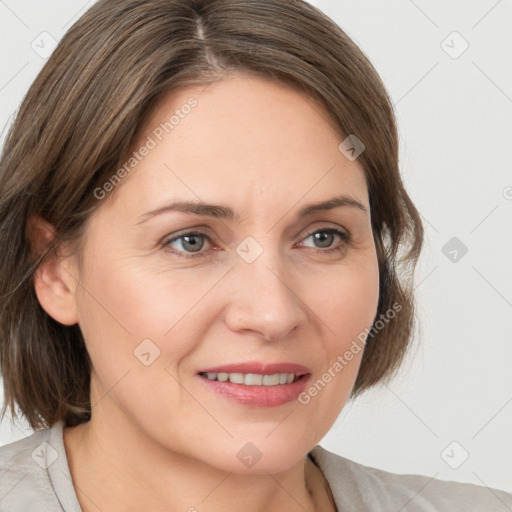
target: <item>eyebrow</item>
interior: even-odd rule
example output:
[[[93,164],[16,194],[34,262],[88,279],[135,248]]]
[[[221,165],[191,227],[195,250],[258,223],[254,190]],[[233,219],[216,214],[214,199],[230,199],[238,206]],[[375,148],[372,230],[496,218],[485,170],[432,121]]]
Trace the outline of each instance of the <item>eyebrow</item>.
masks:
[[[225,206],[192,201],[177,201],[147,212],[141,215],[137,224],[141,224],[152,218],[164,213],[175,211],[184,213],[229,220],[230,221],[239,221],[240,217],[229,207]],[[330,210],[339,207],[353,207],[367,214],[367,209],[363,204],[356,200],[347,196],[343,195],[318,203],[310,203],[299,210],[296,217],[303,218],[318,212]]]

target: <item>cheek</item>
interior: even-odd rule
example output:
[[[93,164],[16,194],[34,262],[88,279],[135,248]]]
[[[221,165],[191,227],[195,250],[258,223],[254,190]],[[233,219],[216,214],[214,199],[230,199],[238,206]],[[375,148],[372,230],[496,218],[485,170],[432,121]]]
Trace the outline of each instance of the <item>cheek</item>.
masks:
[[[134,419],[144,417],[158,424],[160,418],[171,418],[173,410],[178,404],[177,385],[171,376],[175,374],[174,368],[193,348],[197,338],[186,334],[187,314],[205,291],[206,285],[186,286],[185,279],[170,279],[170,274],[154,272],[141,272],[142,264],[120,259],[110,259],[105,254],[101,261],[84,269],[79,305],[79,322],[94,369],[93,385],[98,385],[97,389],[92,389],[92,402],[98,401],[98,413],[111,407],[111,401],[116,402],[118,408]],[[102,396],[108,396],[110,400],[103,400]]]
[[[79,323],[94,367],[104,386],[111,387],[129,370],[139,372],[149,358],[152,369],[173,371],[182,359],[192,352],[215,316],[215,307],[208,296],[225,271],[221,269],[213,270],[188,269],[167,271],[164,263],[143,264],[139,258],[123,258],[104,251],[101,259],[94,259],[91,250],[90,263],[84,267],[79,299]],[[141,354],[150,353],[144,357],[145,361],[141,361]],[[156,372],[145,372],[154,376]],[[209,309],[204,306],[209,303]]]
[[[135,259],[128,261],[117,259],[108,260],[104,258],[100,264],[85,270],[83,284],[84,293],[81,294],[80,309],[82,313],[83,323],[96,330],[96,334],[102,337],[102,332],[121,339],[129,336],[134,341],[139,337],[154,337],[160,339],[170,332],[181,318],[187,314],[198,300],[207,290],[210,283],[191,279],[192,273],[188,275],[148,268]]]
[[[324,285],[322,289],[317,289],[312,298],[315,308],[315,312],[325,323],[330,335],[326,337],[329,341],[327,351],[331,360],[342,351],[367,328],[372,324],[377,310],[379,294],[379,272],[376,258],[370,257],[361,260],[356,264],[341,268],[329,279],[324,280]]]
[[[363,353],[365,336],[374,320],[378,304],[379,288],[379,275],[377,260],[369,257],[363,264],[351,267],[347,266],[326,282],[322,292],[319,290],[311,296],[314,313],[320,318],[324,329],[322,338],[324,354],[321,371],[310,383],[304,394],[299,398],[299,402],[309,413],[319,419],[312,428],[317,428],[315,434],[319,439],[324,435],[337,418],[348,398],[355,382],[359,369]]]

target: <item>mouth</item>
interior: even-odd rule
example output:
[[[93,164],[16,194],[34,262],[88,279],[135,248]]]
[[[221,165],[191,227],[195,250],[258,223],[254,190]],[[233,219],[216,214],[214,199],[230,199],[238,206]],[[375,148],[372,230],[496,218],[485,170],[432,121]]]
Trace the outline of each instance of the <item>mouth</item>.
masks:
[[[258,407],[273,407],[287,403],[297,398],[304,389],[311,376],[311,371],[306,367],[292,363],[239,363],[203,369],[197,373],[202,382],[211,390],[225,398],[247,406]]]
[[[305,376],[291,373],[278,373],[269,375],[246,373],[207,372],[202,372],[198,374],[212,381],[227,382],[235,384],[242,384],[248,386],[273,386],[290,384]]]

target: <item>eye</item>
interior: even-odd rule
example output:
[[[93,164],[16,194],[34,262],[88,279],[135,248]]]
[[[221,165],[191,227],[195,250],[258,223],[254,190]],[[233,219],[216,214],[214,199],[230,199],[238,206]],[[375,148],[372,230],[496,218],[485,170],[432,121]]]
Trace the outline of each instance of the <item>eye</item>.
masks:
[[[318,243],[317,248],[324,249],[318,252],[325,252],[329,253],[335,251],[341,251],[350,240],[350,235],[347,233],[335,228],[322,228],[311,232],[303,239],[306,240],[312,237],[314,243]],[[336,237],[341,238],[341,243],[333,247],[332,244]]]
[[[185,258],[191,258],[204,256],[205,251],[202,251],[206,241],[211,244],[211,238],[205,233],[198,231],[193,231],[178,235],[162,242],[162,247],[172,253]],[[322,228],[310,232],[303,240],[313,237],[314,242],[320,244],[317,248],[319,253],[329,253],[343,250],[350,239],[350,234],[334,228]],[[338,245],[331,247],[332,244],[336,237],[342,240]]]
[[[197,232],[189,232],[177,236],[163,242],[164,249],[165,248],[169,247],[174,249],[170,252],[177,253],[182,253],[178,255],[188,258],[199,256],[203,253],[200,252],[204,245],[206,240],[210,241],[210,238],[205,233]],[[181,247],[176,248],[171,245],[176,243]],[[190,251],[190,255],[186,253]]]

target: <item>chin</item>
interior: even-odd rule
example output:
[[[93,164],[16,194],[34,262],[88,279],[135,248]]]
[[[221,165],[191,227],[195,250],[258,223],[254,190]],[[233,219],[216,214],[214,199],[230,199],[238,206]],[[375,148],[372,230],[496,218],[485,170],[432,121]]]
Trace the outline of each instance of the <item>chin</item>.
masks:
[[[259,438],[247,436],[236,436],[235,439],[230,439],[211,447],[207,462],[223,470],[240,474],[255,474],[280,473],[288,470],[301,461],[316,444],[307,439],[290,439],[288,435],[269,434],[268,429],[264,435],[260,435]],[[205,454],[203,449],[201,459],[205,460]]]

